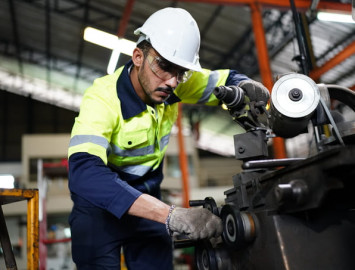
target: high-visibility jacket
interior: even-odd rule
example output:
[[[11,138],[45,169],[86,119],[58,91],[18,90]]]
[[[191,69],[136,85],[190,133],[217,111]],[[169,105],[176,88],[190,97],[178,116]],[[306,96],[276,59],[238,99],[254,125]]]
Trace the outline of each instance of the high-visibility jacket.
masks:
[[[230,74],[230,70],[220,70],[212,71],[204,69],[203,72],[195,72],[187,82],[179,84],[167,101],[153,107],[146,104],[138,97],[131,83],[129,76],[129,68],[132,64],[131,60],[126,66],[120,68],[113,74],[95,80],[94,84],[86,90],[82,102],[79,115],[75,121],[72,131],[68,154],[69,158],[69,186],[72,192],[91,201],[98,206],[106,208],[119,217],[124,213],[139,195],[141,191],[149,191],[150,186],[159,185],[162,179],[162,163],[167,147],[172,127],[177,119],[178,107],[178,102],[196,104],[217,105],[219,101],[212,95],[213,89],[217,86],[225,84]],[[90,160],[94,158],[95,162],[86,164],[74,156],[84,156]],[[131,186],[136,187],[136,183],[143,184],[147,190],[135,191]],[[93,193],[106,192],[109,198],[102,199],[102,195],[93,195]],[[247,78],[239,74],[239,80]]]

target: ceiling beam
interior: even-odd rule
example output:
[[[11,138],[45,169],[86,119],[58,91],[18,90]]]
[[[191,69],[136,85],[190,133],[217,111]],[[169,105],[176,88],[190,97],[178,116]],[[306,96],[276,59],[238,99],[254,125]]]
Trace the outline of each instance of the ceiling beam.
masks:
[[[275,43],[271,44],[268,44],[269,46],[268,50],[270,51],[269,54],[269,58],[272,59],[283,47],[287,45],[288,42],[292,40],[294,36],[294,32],[291,32],[292,36],[292,38],[288,38],[285,31],[283,31],[284,36],[287,36],[278,43],[275,42],[274,41],[274,38],[270,38],[268,40]],[[280,15],[277,20],[267,27],[266,27],[264,31],[266,35],[268,35],[278,27],[282,27],[282,22],[281,22],[284,17],[284,16],[288,14],[288,12],[281,12]],[[237,63],[241,63],[243,62],[243,58],[247,55],[253,55],[253,49],[255,45],[251,45],[253,46],[250,46],[248,51],[242,55],[239,55],[239,56],[236,61]],[[249,69],[248,70],[248,74],[251,76],[255,75],[260,72],[259,71],[259,66],[256,64]],[[278,51],[273,50],[274,47],[278,48]],[[280,44],[284,44],[282,45],[280,47]],[[266,18],[265,16],[264,19]]]
[[[39,50],[33,47],[21,45],[21,61],[27,62],[41,66],[46,68],[46,52],[42,50]],[[70,76],[75,76],[73,71],[77,64],[77,59],[75,62],[73,59],[55,55],[53,51],[51,56],[52,60],[52,70],[56,70]],[[86,74],[80,73],[80,77],[85,80],[92,80],[92,77],[100,77],[106,74],[105,70],[101,70],[94,66],[89,65],[85,64],[87,65],[82,65],[81,69],[85,68]],[[12,41],[8,40],[0,40],[0,52],[5,55],[15,57],[17,56],[16,50],[16,46]],[[5,49],[1,50],[1,48],[2,47]]]
[[[73,87],[76,92],[78,84],[78,80],[79,80],[82,67],[82,60],[84,51],[85,43],[83,38],[81,38],[79,42],[77,58],[76,72],[75,75],[75,83]],[[90,14],[90,0],[86,0],[84,4],[83,19],[81,27],[82,31],[84,31],[84,29],[86,26],[89,20]]]
[[[178,0],[181,2],[194,2],[210,4],[227,5],[246,5],[259,4],[263,6],[278,8],[290,8],[290,0]],[[319,1],[321,2],[317,5],[317,9],[351,12],[351,4],[347,3],[347,4],[337,2],[325,1]],[[312,0],[295,0],[295,4],[298,9],[305,10],[309,9],[312,3]]]
[[[355,73],[355,67],[353,68],[352,68],[348,70],[341,74],[337,77],[331,81],[327,81],[327,84],[338,84],[344,80],[348,79],[353,78],[353,77]]]
[[[325,60],[329,54],[335,51],[340,51],[338,50],[343,48],[340,48],[344,46],[344,45],[349,43],[350,41],[355,39],[355,30],[354,30],[345,36],[341,39],[334,43],[329,48],[329,49],[324,52],[316,58],[316,61],[320,64],[323,62],[325,62]]]
[[[327,62],[325,63],[321,66],[317,68],[316,68],[310,72],[310,76],[313,80],[318,81],[321,76],[322,75],[351,56],[355,53],[355,41],[351,43],[335,56]]]
[[[261,74],[263,84],[271,91],[272,85],[273,87],[272,72],[270,66],[267,43],[266,42],[265,33],[262,18],[262,14],[261,10],[260,5],[255,4],[251,6],[251,18],[253,31],[255,40],[255,44],[257,52],[258,62],[259,62],[260,76]]]
[[[18,31],[18,27],[16,14],[15,5],[13,0],[8,0],[11,17],[13,37],[15,42],[16,54],[18,62],[19,68],[20,73],[23,75],[23,65],[22,61],[21,54],[20,37]]]
[[[257,51],[257,55],[259,64],[260,74],[262,78],[262,83],[271,91],[273,84],[273,80],[268,53],[268,47],[267,47],[262,17],[262,13],[261,8],[259,4],[252,4],[251,7],[252,25],[255,38],[255,43]],[[274,158],[286,158],[286,150],[285,145],[283,139],[279,138],[274,138],[273,140]]]
[[[100,8],[100,3],[95,5],[94,1],[90,6],[90,13],[96,15],[86,23],[89,24],[104,31],[112,33],[113,31],[117,31],[117,29],[114,30],[103,25],[100,25],[100,21],[108,20],[112,20],[115,22],[119,21],[122,18],[117,15],[114,10],[109,11],[103,10],[105,9]],[[54,6],[52,11],[57,14],[62,15],[70,19],[78,22],[82,22],[82,17],[79,12],[73,13],[74,9],[70,9],[68,12],[60,6],[69,3],[76,4],[75,9],[77,11],[85,8],[85,4],[80,1],[76,0],[60,0],[58,4]],[[15,0],[30,5],[39,9],[44,9],[44,4],[35,2],[30,2],[27,0]],[[137,27],[141,25],[140,21],[134,18],[130,18],[130,23]]]
[[[128,23],[130,19],[134,4],[134,0],[127,0],[120,22],[118,30],[117,35],[119,38],[123,38],[125,35]]]
[[[225,6],[219,5],[214,10],[212,14],[207,21],[207,22],[204,27],[200,32],[201,32],[201,40],[204,40],[204,38],[207,33],[216,20],[220,14],[224,7]]]
[[[50,83],[51,81],[51,19],[50,4],[50,0],[46,0],[45,3],[45,24],[46,22],[45,31],[45,41],[46,61],[46,72],[47,82]]]

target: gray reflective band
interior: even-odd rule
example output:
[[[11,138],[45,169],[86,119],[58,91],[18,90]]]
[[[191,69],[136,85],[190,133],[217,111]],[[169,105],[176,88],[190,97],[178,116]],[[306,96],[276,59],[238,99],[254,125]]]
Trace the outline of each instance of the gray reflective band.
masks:
[[[154,154],[155,150],[155,149],[154,145],[147,146],[142,148],[128,150],[122,149],[119,147],[113,144],[111,144],[112,150],[113,150],[113,154],[124,157],[134,157],[147,155],[152,154]],[[161,150],[168,144],[169,140],[170,134],[166,134],[168,135],[163,136],[160,141],[160,150]]]
[[[76,135],[72,137],[70,141],[69,146],[70,147],[86,143],[92,143],[103,147],[107,150],[109,147],[109,142],[103,137],[92,135]]]
[[[112,153],[112,154],[124,157],[134,157],[143,156],[155,153],[155,149],[154,145],[152,145],[137,149],[125,150],[113,144],[109,144],[105,138],[99,136],[91,135],[76,135],[71,138],[69,146],[70,147],[86,143],[92,143],[103,147],[108,151],[108,154]],[[160,143],[160,151],[168,144],[170,135],[169,133],[161,138]]]
[[[209,77],[208,83],[206,87],[202,96],[197,103],[200,104],[204,104],[208,102],[210,96],[213,92],[213,91],[216,86],[217,82],[219,78],[219,74],[218,71],[211,71]]]
[[[111,144],[112,150],[113,150],[113,154],[120,156],[129,157],[142,156],[150,154],[154,154],[154,145],[152,145],[145,147],[137,149],[125,150],[113,144]]]
[[[120,171],[125,172],[125,173],[134,175],[141,176],[145,175],[151,168],[150,166],[139,165],[125,166],[116,166],[110,163],[110,166],[114,168],[115,170],[119,172]]]
[[[160,150],[162,151],[166,145],[167,145],[169,141],[170,133],[166,135],[161,138],[160,143]]]

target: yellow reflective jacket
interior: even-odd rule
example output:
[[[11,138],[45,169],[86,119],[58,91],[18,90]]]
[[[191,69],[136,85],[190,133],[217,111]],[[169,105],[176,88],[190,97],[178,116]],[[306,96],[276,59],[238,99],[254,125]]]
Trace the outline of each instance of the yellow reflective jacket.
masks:
[[[142,102],[135,92],[130,80],[128,71],[131,61],[125,66],[120,68],[113,74],[95,80],[94,84],[86,90],[82,102],[79,115],[76,119],[72,131],[69,149],[69,157],[75,153],[83,152],[100,157],[104,163],[117,172],[122,172],[126,175],[130,175],[130,179],[134,180],[159,167],[166,151],[172,127],[177,118],[178,108],[178,102],[196,104],[217,105],[218,101],[212,93],[215,86],[224,85],[229,74],[229,70],[221,70],[211,71],[205,69],[201,72],[195,72],[187,82],[179,84],[174,93],[165,103],[152,107]]]

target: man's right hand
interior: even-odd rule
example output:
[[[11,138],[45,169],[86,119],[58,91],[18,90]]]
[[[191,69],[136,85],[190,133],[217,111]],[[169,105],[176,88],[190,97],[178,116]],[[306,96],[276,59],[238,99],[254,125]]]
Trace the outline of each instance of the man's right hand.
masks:
[[[214,237],[218,237],[222,234],[223,228],[222,221],[219,217],[215,215],[205,208],[182,208],[178,207],[173,209],[170,215],[167,226],[173,232],[177,232],[181,234],[186,234],[189,238],[194,240],[207,239]]]

